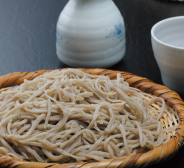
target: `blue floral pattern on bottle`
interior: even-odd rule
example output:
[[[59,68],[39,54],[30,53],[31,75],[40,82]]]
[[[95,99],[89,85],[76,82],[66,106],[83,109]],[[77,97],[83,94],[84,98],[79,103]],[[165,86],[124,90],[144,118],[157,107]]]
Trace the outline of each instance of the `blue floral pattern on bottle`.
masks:
[[[113,29],[111,29],[108,36],[105,37],[108,38],[109,38],[113,40],[118,39],[121,41],[123,40],[124,33],[123,30],[123,24],[121,23],[117,23],[119,24],[115,25]]]
[[[62,37],[57,30],[56,35],[56,42],[60,42],[58,43],[62,42],[63,38]]]

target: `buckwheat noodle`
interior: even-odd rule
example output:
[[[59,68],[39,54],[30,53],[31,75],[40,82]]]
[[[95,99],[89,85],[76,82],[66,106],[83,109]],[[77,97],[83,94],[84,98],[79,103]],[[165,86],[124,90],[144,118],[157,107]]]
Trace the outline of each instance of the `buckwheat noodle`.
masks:
[[[57,162],[61,163],[79,161],[101,161],[105,159],[110,159],[127,156],[135,153],[148,151],[168,141],[169,137],[164,136],[164,130],[159,120],[164,111],[165,103],[163,99],[159,98],[154,98],[147,103],[138,92],[130,88],[127,82],[126,83],[119,73],[116,80],[110,80],[108,76],[91,75],[75,69],[68,69],[66,70],[56,70],[38,77],[31,81],[25,80],[23,84],[12,88],[0,95],[0,153],[6,155],[39,162]],[[149,104],[157,101],[161,103],[162,107],[159,113],[149,108]],[[151,110],[155,115],[150,114]]]

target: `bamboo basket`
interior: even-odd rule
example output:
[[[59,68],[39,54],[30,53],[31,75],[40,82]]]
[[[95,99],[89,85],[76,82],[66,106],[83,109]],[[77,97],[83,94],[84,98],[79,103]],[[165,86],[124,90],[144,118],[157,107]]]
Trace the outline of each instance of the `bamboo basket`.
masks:
[[[43,163],[31,162],[25,161],[20,159],[7,156],[0,155],[0,167],[3,168],[111,168],[146,167],[159,162],[169,159],[176,154],[183,144],[184,136],[184,103],[178,94],[175,92],[162,85],[156,84],[146,78],[140,77],[130,73],[110,70],[104,69],[79,69],[85,72],[95,75],[105,75],[110,77],[110,79],[115,79],[117,74],[117,73],[121,73],[124,78],[130,85],[132,87],[144,94],[145,99],[149,99],[150,97],[155,96],[162,97],[165,101],[169,108],[172,109],[165,114],[164,115],[161,122],[167,127],[171,125],[175,122],[179,123],[178,128],[169,136],[171,137],[169,142],[154,149],[148,152],[136,154],[123,158],[107,160],[100,162],[89,163],[85,162],[77,163],[62,164],[54,163]],[[11,87],[23,83],[24,79],[31,80],[40,75],[48,72],[52,70],[41,70],[34,72],[17,72],[13,73],[0,77],[0,86],[1,92],[8,89],[6,87]],[[159,105],[155,104],[152,108],[159,109]],[[169,113],[174,111],[174,113]]]

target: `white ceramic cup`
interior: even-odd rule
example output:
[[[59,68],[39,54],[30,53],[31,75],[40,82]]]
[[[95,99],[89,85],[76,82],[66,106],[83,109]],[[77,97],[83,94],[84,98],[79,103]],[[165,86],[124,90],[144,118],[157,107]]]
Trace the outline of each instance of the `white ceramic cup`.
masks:
[[[179,17],[174,17],[163,20],[159,22],[154,25],[151,31],[151,36],[153,52],[161,72],[162,80],[164,84],[165,85],[171,89],[183,95],[184,95],[184,16],[177,16]]]

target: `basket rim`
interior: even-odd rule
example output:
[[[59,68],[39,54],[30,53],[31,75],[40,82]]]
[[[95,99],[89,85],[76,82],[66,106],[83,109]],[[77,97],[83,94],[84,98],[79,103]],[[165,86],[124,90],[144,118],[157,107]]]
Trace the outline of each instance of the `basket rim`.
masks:
[[[120,73],[124,78],[126,82],[128,82],[131,87],[137,88],[144,92],[153,94],[154,95],[163,98],[167,104],[175,110],[178,114],[180,122],[176,130],[176,134],[167,143],[156,148],[148,152],[131,155],[127,157],[116,159],[105,160],[101,162],[87,163],[86,162],[78,163],[67,164],[49,163],[27,162],[17,158],[13,158],[8,156],[0,155],[0,164],[3,168],[8,167],[12,168],[16,166],[19,167],[26,167],[29,165],[37,167],[39,165],[40,168],[48,167],[53,168],[57,165],[57,167],[62,168],[71,166],[84,168],[93,167],[143,167],[151,165],[164,160],[168,159],[177,153],[178,150],[183,146],[184,134],[184,103],[180,96],[176,92],[171,90],[163,85],[157,84],[146,78],[138,76],[128,72],[122,71],[117,71],[105,69],[92,69],[76,68],[90,74],[97,75],[102,75],[109,76],[111,80],[116,78],[117,73]],[[41,71],[29,72],[14,72],[0,77],[0,89],[12,86],[19,85],[23,83],[24,79],[31,80],[38,76],[53,70],[39,70]]]

